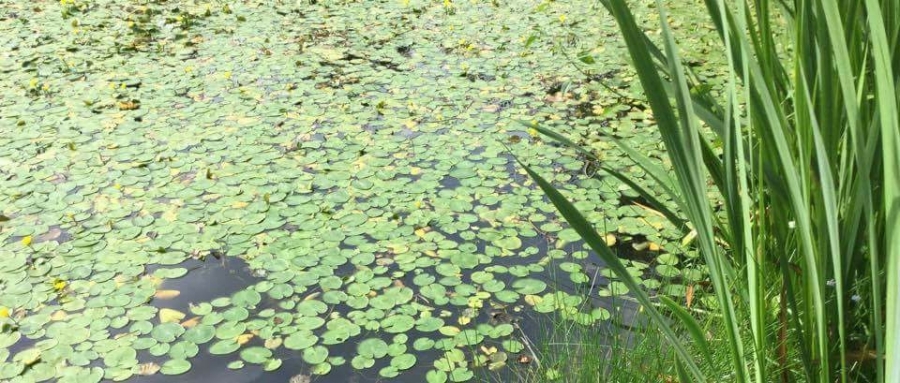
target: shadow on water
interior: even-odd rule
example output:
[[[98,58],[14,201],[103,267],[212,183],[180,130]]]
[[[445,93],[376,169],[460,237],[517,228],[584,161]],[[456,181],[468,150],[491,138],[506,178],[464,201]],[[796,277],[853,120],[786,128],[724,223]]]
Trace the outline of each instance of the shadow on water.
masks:
[[[189,271],[184,277],[164,280],[159,289],[180,291],[179,295],[170,299],[155,299],[152,303],[159,308],[169,308],[181,311],[188,312],[190,305],[210,301],[219,297],[229,296],[262,280],[252,275],[250,268],[244,260],[234,257],[222,256],[218,257],[207,257],[206,260],[190,259],[177,266],[185,268]],[[155,270],[170,267],[159,265],[147,265],[147,273],[152,274]]]
[[[280,347],[274,350],[273,357],[282,360],[281,367],[273,371],[264,371],[261,366],[248,363],[242,368],[234,370],[227,367],[229,363],[240,359],[239,351],[224,355],[215,355],[208,352],[211,342],[200,346],[200,352],[190,360],[192,366],[190,370],[176,378],[178,382],[192,383],[218,382],[229,383],[270,382],[298,383],[313,382],[338,382],[359,383],[384,381],[377,375],[380,369],[389,365],[390,358],[378,359],[373,367],[362,371],[356,370],[348,364],[356,352],[357,342],[370,337],[381,337],[389,341],[394,334],[368,333],[364,330],[354,341],[328,346],[330,355],[344,357],[348,362],[341,366],[335,366],[327,375],[319,377],[309,375],[310,366],[302,360],[301,352]],[[180,291],[179,295],[171,299],[153,301],[154,306],[189,312],[191,304],[210,301],[220,297],[228,297],[265,279],[254,275],[247,263],[240,258],[224,256],[219,259],[190,260],[177,266],[188,268],[190,273],[181,278],[166,280],[159,289]],[[425,375],[431,367],[431,362],[439,356],[435,351],[417,352],[420,363],[402,374],[399,381],[418,382],[425,381]],[[279,310],[279,301],[264,295],[264,299],[250,313],[251,318],[260,311],[267,309]],[[161,382],[172,381],[172,377],[156,374],[149,376],[134,376],[128,381],[139,382]],[[167,357],[156,357],[143,352],[139,357],[142,363],[153,362],[160,364],[166,361]],[[254,337],[240,348],[264,346],[264,340]],[[426,337],[430,335],[413,330],[406,333],[411,342],[420,337]],[[336,312],[348,312],[354,309],[342,305],[331,308]],[[149,271],[163,267],[153,266]]]
[[[188,313],[192,304],[207,302],[220,297],[226,297],[258,282],[263,279],[253,276],[246,262],[239,258],[223,256],[218,259],[211,257],[204,261],[191,259],[177,266],[189,269],[189,273],[180,278],[165,280],[159,288],[180,291],[179,295],[170,299],[154,299],[152,303],[159,308],[168,308]],[[208,354],[208,345],[201,345],[199,354],[191,359],[192,367],[188,372],[177,377],[179,382],[257,382],[263,374],[261,369],[246,368],[241,370],[230,370],[225,365],[235,359],[236,355],[221,356]],[[134,376],[128,381],[145,382],[160,382],[172,380],[162,374],[147,376]],[[164,363],[166,357],[155,357],[143,352],[138,359],[144,362]],[[148,265],[148,273],[170,266]]]

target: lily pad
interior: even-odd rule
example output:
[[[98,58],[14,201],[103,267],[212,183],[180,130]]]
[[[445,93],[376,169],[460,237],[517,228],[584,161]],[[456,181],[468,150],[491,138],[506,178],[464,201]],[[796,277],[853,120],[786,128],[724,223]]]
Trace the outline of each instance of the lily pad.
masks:
[[[173,359],[163,363],[160,369],[160,373],[167,375],[178,375],[183,374],[191,369],[192,366],[191,363],[186,360],[182,359]]]
[[[237,351],[241,346],[235,341],[231,339],[227,340],[223,340],[213,343],[209,349],[209,352],[214,355],[222,355],[231,353]]]
[[[411,354],[402,354],[391,359],[390,366],[394,368],[399,371],[406,370],[412,367],[416,362],[416,357]]]
[[[272,351],[266,348],[262,347],[251,347],[249,348],[243,349],[240,353],[241,358],[245,361],[249,363],[257,364],[261,364],[265,362],[273,356]]]
[[[301,330],[290,335],[285,338],[283,344],[285,348],[296,350],[303,350],[311,347],[318,342],[318,337],[314,335],[311,331],[305,330]]]
[[[520,279],[513,282],[512,286],[518,293],[531,295],[540,293],[544,291],[547,286],[545,282],[536,279],[530,278]]]
[[[329,354],[328,349],[324,347],[320,346],[316,346],[304,349],[302,353],[302,357],[304,361],[310,364],[317,365],[323,363]]]
[[[172,342],[179,336],[183,334],[185,330],[180,324],[176,323],[162,323],[162,324],[155,326],[151,332],[151,336],[158,341],[163,343],[167,343]]]

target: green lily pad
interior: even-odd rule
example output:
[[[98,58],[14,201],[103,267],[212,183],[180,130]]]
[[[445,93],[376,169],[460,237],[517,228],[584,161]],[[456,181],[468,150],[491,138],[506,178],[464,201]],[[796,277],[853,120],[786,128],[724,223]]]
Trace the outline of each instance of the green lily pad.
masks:
[[[222,355],[231,353],[238,350],[240,346],[237,342],[231,339],[226,340],[222,340],[214,343],[209,347],[209,352],[214,355]]]
[[[357,348],[359,355],[368,357],[376,359],[383,357],[387,354],[388,350],[388,344],[382,340],[378,338],[370,338],[360,342]]]
[[[431,332],[435,331],[444,326],[444,322],[442,319],[435,317],[428,317],[419,319],[416,323],[416,330],[423,332]]]
[[[306,330],[302,330],[285,337],[283,343],[284,347],[294,350],[303,350],[311,347],[318,342],[319,338],[310,331]]]
[[[324,375],[328,374],[331,370],[332,369],[332,365],[331,364],[326,362],[327,363],[322,363],[314,365],[310,370],[311,373],[315,375]]]
[[[216,333],[215,327],[208,325],[200,324],[188,329],[187,329],[183,335],[183,339],[192,342],[196,344],[203,344],[208,342],[213,339]]]
[[[176,323],[162,323],[162,324],[155,326],[151,332],[151,336],[155,339],[160,342],[165,343],[173,342],[177,337],[182,335],[185,331],[185,330],[180,324]]]
[[[385,318],[381,323],[381,326],[384,331],[390,333],[404,333],[409,330],[413,328],[415,324],[415,320],[411,317],[407,315],[396,315]]]
[[[499,239],[494,242],[498,247],[508,250],[514,250],[519,249],[522,245],[521,239],[517,237],[506,237]]]
[[[21,332],[4,332],[0,334],[0,349],[7,348],[18,342],[21,337]]]
[[[231,339],[236,337],[244,333],[247,329],[246,323],[242,322],[224,322],[217,327],[216,332],[216,337],[220,339]]]
[[[416,361],[416,357],[411,354],[402,354],[391,359],[390,366],[395,368],[396,370],[401,371],[406,370],[410,368],[415,365]]]
[[[263,347],[248,347],[250,348],[243,349],[240,353],[240,357],[245,361],[249,363],[257,364],[261,364],[268,360],[273,355],[271,350]]]
[[[399,370],[398,370],[393,366],[386,366],[379,370],[379,374],[381,377],[388,378],[393,378],[398,376],[399,374]]]
[[[448,376],[446,372],[438,370],[429,370],[426,374],[425,378],[427,383],[444,383],[448,381]]]
[[[106,366],[113,367],[129,367],[137,364],[137,351],[130,347],[121,347],[113,350],[104,357],[103,361]]]
[[[315,365],[320,364],[324,362],[328,356],[328,349],[322,346],[315,346],[308,348],[304,349],[302,353],[302,357],[305,362]]]
[[[257,291],[250,289],[246,289],[248,290],[243,290],[233,295],[231,301],[232,304],[239,307],[255,307],[261,300],[261,295]]]
[[[502,341],[502,345],[504,349],[511,353],[518,353],[524,350],[525,346],[520,342],[512,339]]]
[[[163,374],[168,375],[179,375],[183,374],[191,369],[192,365],[189,361],[182,359],[172,359],[163,363],[159,371]]]
[[[466,368],[462,367],[461,368],[457,368],[453,370],[449,373],[449,380],[452,382],[464,382],[468,381],[474,377],[474,373],[470,370]]]
[[[458,346],[473,346],[481,343],[484,339],[484,335],[480,334],[477,330],[471,329],[467,329],[460,332],[453,337]]]
[[[356,369],[360,370],[365,369],[372,367],[375,363],[375,359],[361,355],[358,355],[351,360],[351,366]]]
[[[451,263],[463,269],[470,269],[474,268],[479,264],[479,260],[477,254],[467,253],[461,253],[451,256]]]
[[[545,282],[536,279],[530,278],[520,279],[513,282],[512,286],[518,293],[523,294],[529,295],[538,294],[544,291],[547,286]]]

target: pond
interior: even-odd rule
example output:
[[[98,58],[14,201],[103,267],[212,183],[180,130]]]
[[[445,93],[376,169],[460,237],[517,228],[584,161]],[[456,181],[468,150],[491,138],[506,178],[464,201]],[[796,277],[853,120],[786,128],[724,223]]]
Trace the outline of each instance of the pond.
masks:
[[[574,1],[541,2],[383,1],[366,2],[149,0],[122,5],[114,0],[42,2],[1,0],[0,13],[0,227],[0,381],[172,381],[275,382],[460,381],[496,379],[528,365],[543,334],[539,322],[550,317],[598,327],[634,308],[609,303],[629,292],[600,265],[515,161],[521,159],[553,182],[604,232],[648,288],[677,298],[705,273],[684,252],[676,231],[632,191],[566,149],[541,139],[517,120],[536,121],[563,129],[602,154],[605,166],[641,177],[609,140],[625,138],[650,157],[661,157],[661,143],[649,127],[653,117],[637,101],[611,20],[599,8]]]

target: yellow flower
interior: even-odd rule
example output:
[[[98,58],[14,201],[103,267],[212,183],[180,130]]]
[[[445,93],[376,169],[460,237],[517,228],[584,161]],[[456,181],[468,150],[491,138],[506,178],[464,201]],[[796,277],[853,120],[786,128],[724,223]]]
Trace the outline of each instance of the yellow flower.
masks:
[[[61,291],[65,289],[67,285],[66,281],[60,279],[56,279],[53,284],[54,289],[57,291]]]
[[[444,0],[443,5],[444,3],[444,7],[448,7],[448,8],[452,6],[452,2],[449,0]]]
[[[566,20],[566,16],[565,14],[561,14],[559,17],[559,21],[562,23],[564,23]]]
[[[28,246],[32,243],[33,239],[31,235],[30,235],[23,237],[21,240],[22,245],[27,246]]]
[[[9,308],[5,307],[0,307],[0,318],[9,318],[10,316],[10,312]]]

